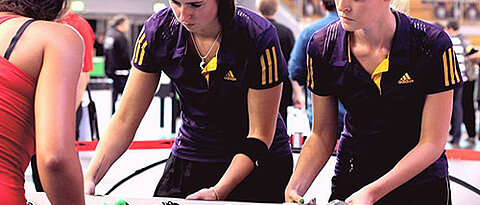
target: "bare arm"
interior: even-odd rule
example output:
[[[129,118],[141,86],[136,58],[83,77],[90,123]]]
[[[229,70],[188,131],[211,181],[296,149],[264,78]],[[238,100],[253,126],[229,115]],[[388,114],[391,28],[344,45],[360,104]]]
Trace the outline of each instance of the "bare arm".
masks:
[[[312,94],[314,118],[313,123],[312,133],[306,142],[302,150],[294,172],[285,191],[285,198],[286,202],[301,202],[302,197],[306,192],[320,171],[321,171],[331,155],[335,145],[337,122],[337,100],[335,97],[331,96],[324,97]]]
[[[143,72],[137,69],[132,69],[118,112],[116,112],[109,124],[105,133],[101,139],[96,149],[94,157],[90,163],[85,175],[85,193],[90,194],[94,194],[95,185],[98,184],[113,163],[126,151],[133,140],[136,131],[150,104],[155,93],[160,77],[160,73],[149,73]]]
[[[449,123],[451,117],[452,109],[453,90],[443,92],[427,96],[423,112],[421,133],[419,143],[397,163],[395,167],[379,179],[364,187],[359,191],[355,193],[346,200],[347,203],[362,204],[372,204],[393,190],[406,182],[418,174],[438,159],[443,152],[446,142],[448,133]]]
[[[477,52],[471,55],[467,56],[467,59],[475,63],[480,63],[480,52]]]
[[[78,83],[77,89],[76,102],[76,107],[74,108],[78,108],[79,107],[84,93],[88,84],[90,79],[89,72],[81,72],[80,77]]]
[[[55,38],[47,38],[43,50],[43,61],[38,78],[35,94],[35,102],[34,106],[35,114],[36,148],[38,165],[40,178],[46,193],[52,204],[84,204],[82,173],[80,164],[75,147],[75,96],[78,79],[81,69],[82,62],[83,44],[80,37],[72,29],[62,26],[51,26],[50,31],[55,31]]]
[[[280,84],[275,87],[263,90],[259,90],[249,89],[248,94],[249,132],[247,137],[261,139],[269,148],[272,142],[275,131],[281,92],[283,84]],[[243,154],[237,154],[234,157],[229,167],[219,182],[213,187],[218,194],[218,199],[225,199],[229,194],[253,169],[254,165],[250,158]],[[187,197],[187,199],[199,199],[216,200],[215,192],[211,189],[204,189]]]
[[[291,79],[293,95],[293,103],[296,108],[300,109],[305,110],[305,100],[306,96],[304,91],[304,87],[299,85],[299,83],[295,80]]]

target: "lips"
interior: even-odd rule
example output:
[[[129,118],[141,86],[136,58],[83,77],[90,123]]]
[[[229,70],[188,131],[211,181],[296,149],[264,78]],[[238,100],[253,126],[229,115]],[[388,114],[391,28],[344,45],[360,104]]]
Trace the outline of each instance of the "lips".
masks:
[[[344,16],[340,16],[342,19],[350,21],[354,21],[354,19]]]

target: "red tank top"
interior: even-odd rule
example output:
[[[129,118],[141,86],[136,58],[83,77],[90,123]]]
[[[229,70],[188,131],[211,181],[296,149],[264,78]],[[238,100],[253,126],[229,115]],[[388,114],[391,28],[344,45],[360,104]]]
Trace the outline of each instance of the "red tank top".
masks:
[[[5,205],[22,205],[26,204],[24,185],[24,173],[29,163],[31,155],[34,153],[34,115],[33,107],[34,103],[35,80],[21,69],[17,67],[4,58],[3,54],[0,54],[0,204]],[[5,16],[0,18],[0,24],[7,20],[18,17],[19,16]]]

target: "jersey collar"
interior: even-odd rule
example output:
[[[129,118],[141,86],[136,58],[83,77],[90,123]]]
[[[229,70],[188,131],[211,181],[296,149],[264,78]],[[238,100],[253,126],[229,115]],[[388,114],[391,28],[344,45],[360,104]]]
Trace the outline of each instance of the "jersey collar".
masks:
[[[394,11],[394,14],[396,18],[396,27],[393,39],[391,50],[389,56],[390,56],[389,60],[390,66],[408,65],[410,62],[410,21],[408,17],[400,12]],[[349,31],[344,30],[339,21],[339,26],[335,44],[330,62],[331,65],[341,67],[345,66],[348,61],[348,35]]]
[[[239,46],[234,44],[239,40],[235,40],[236,34],[236,26],[230,26],[222,30],[222,39],[218,53],[217,60],[218,64],[234,64],[237,58],[235,53],[232,49]],[[187,41],[189,37],[189,32],[183,25],[179,25],[179,33],[176,44],[174,53],[173,54],[173,59],[179,59],[185,56],[187,51]]]

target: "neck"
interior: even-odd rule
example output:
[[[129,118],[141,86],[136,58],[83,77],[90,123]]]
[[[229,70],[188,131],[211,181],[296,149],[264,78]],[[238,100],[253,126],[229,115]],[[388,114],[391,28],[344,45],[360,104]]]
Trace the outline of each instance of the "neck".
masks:
[[[457,31],[453,31],[449,33],[451,37],[452,36],[455,36],[459,34],[459,32]]]
[[[15,13],[9,12],[3,11],[5,12],[0,12],[0,16],[17,15]]]
[[[202,39],[215,39],[220,32],[221,30],[221,26],[217,21],[217,23],[210,26],[209,27],[202,30],[197,31],[192,33],[196,36],[195,37]]]
[[[390,49],[391,44],[395,32],[396,24],[396,20],[394,15],[389,9],[388,12],[378,18],[377,17],[377,21],[370,23],[370,25],[362,29],[353,32],[353,36],[354,42],[360,44],[365,45],[371,48],[380,48],[382,47]]]
[[[274,20],[274,15],[263,15],[266,19],[270,20]]]

